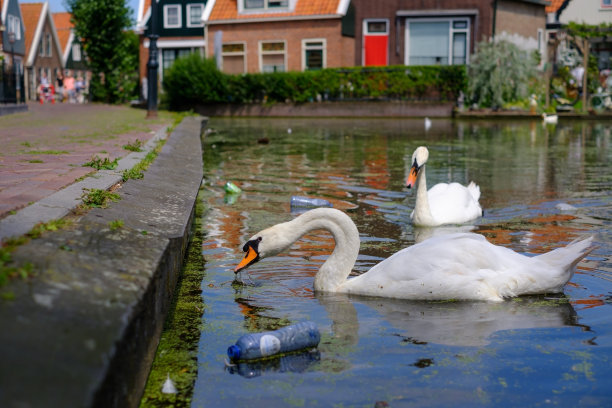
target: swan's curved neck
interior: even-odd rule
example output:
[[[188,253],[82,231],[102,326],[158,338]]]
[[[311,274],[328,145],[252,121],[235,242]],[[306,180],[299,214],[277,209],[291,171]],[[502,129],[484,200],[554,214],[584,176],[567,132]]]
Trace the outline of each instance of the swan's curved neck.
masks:
[[[433,217],[431,213],[428,198],[426,175],[426,165],[424,164],[418,174],[416,183],[417,187],[416,199],[413,220],[416,225],[431,225],[433,221]]]
[[[350,217],[338,210],[330,209],[316,209],[307,212],[291,221],[286,223],[291,235],[291,243],[295,242],[302,236],[312,231],[323,229],[331,233],[336,244],[332,253],[320,268],[315,278],[314,287],[315,291],[335,292],[340,284],[345,282],[353,267],[358,255],[360,242],[358,230]]]

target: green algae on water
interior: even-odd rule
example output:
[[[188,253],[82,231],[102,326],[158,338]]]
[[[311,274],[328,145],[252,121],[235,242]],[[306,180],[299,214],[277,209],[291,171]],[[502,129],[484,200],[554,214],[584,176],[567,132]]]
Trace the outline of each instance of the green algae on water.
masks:
[[[141,408],[158,407],[189,407],[197,374],[197,348],[201,330],[201,321],[205,306],[201,294],[201,283],[204,277],[204,260],[202,254],[203,231],[201,218],[203,213],[203,202],[198,195],[192,229],[192,234],[177,286],[148,378],[140,405]],[[162,386],[169,375],[178,392],[174,394],[162,394]]]

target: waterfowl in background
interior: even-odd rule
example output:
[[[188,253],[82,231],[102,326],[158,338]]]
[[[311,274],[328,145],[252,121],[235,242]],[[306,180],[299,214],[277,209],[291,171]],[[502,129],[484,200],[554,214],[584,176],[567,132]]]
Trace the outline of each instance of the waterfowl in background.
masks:
[[[426,147],[420,146],[414,152],[412,158],[412,165],[406,183],[407,189],[417,185],[415,207],[411,215],[413,225],[431,227],[447,224],[462,224],[482,216],[483,211],[478,201],[480,196],[480,188],[473,181],[466,187],[458,183],[440,183],[427,190],[426,175],[425,169],[429,154]]]
[[[309,232],[322,229],[330,232],[335,240],[335,248],[316,274],[314,281],[314,291],[343,293],[404,299],[442,300],[446,299],[500,301],[506,298],[530,294],[558,293],[573,275],[577,263],[590,252],[592,237],[538,256],[528,257],[517,253],[507,248],[491,244],[482,235],[470,233],[449,234],[429,239],[402,250],[382,261],[360,276],[347,280],[358,256],[360,241],[357,228],[348,215],[341,211],[331,208],[318,208],[306,212],[291,221],[275,225],[256,234],[243,246],[245,256],[233,272],[237,273],[264,258],[286,251],[295,242]]]
[[[558,122],[558,115],[556,114],[549,114],[543,113],[542,116],[544,125],[545,124],[557,124]]]

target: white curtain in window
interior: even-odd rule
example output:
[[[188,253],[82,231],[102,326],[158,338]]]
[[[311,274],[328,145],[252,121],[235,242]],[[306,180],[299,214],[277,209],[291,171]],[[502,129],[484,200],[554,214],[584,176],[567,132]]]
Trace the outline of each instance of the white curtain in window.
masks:
[[[409,34],[410,38],[409,46],[410,51],[409,60],[409,65],[446,65],[449,61],[449,26],[450,22],[446,21],[440,22],[410,22]]]

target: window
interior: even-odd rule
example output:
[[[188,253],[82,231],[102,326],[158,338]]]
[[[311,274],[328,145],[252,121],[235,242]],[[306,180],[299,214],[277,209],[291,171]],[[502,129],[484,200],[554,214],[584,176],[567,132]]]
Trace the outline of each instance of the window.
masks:
[[[261,72],[285,72],[285,42],[260,42],[260,62]]]
[[[45,36],[41,37],[39,42],[38,49],[38,55],[40,56],[44,56],[44,50],[45,52],[44,45],[44,37]]]
[[[243,74],[246,70],[246,48],[244,43],[224,43],[222,46],[222,71],[229,74]]]
[[[20,40],[21,38],[21,33],[20,22],[19,18],[9,14],[7,18],[8,27],[7,28],[7,32],[9,33],[13,33],[14,35],[14,39],[16,40]]]
[[[468,64],[469,37],[469,21],[466,19],[446,19],[416,20],[406,20],[406,52],[405,61],[406,65],[447,65]]]
[[[164,28],[181,28],[181,5],[164,5]]]
[[[319,40],[302,40],[302,54],[303,58],[302,69],[305,70],[317,70],[322,69],[326,67],[326,39],[321,39]]]
[[[260,9],[260,10],[282,8],[288,8],[289,4],[289,0],[242,0],[244,3],[243,7],[245,10]]]
[[[204,7],[202,4],[188,4],[187,7],[187,13],[188,17],[187,24],[188,27],[202,27],[203,25],[201,20]]]
[[[47,33],[45,36],[46,39],[45,44],[46,48],[45,52],[48,57],[51,57],[52,55],[52,41],[51,34]]]
[[[612,0],[602,0],[601,3],[601,7],[604,8],[612,8]]]
[[[72,60],[76,62],[81,61],[81,48],[79,43],[73,43],[72,46]]]
[[[176,59],[184,57],[198,50],[197,48],[164,48],[161,53],[162,55],[162,77],[164,71],[165,71],[172,66]]]

